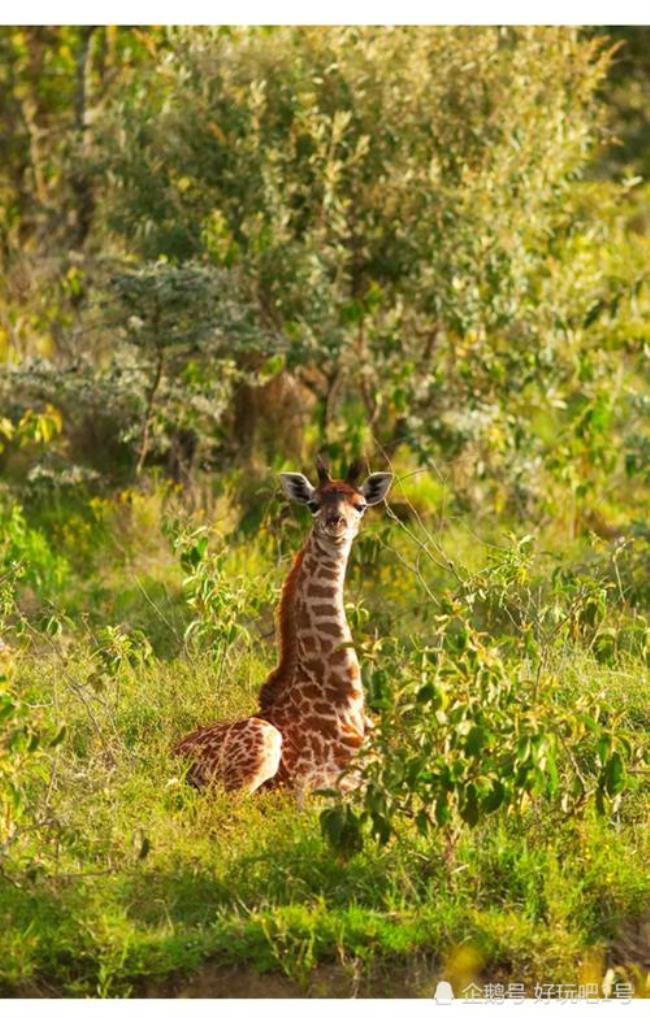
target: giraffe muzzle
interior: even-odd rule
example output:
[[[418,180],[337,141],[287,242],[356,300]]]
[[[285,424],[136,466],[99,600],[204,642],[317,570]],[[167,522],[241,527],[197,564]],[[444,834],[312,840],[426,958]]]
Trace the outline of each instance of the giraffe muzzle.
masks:
[[[327,532],[333,535],[339,535],[345,532],[347,528],[347,524],[345,518],[342,516],[336,516],[326,519],[325,526]]]

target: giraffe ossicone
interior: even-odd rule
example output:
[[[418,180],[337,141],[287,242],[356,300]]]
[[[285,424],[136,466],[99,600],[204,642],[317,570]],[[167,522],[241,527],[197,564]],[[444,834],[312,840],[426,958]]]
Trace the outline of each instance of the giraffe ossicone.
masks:
[[[353,465],[344,481],[332,479],[322,459],[317,463],[318,483],[315,487],[302,473],[281,473],[280,480],[288,498],[309,508],[313,516],[313,526],[283,585],[279,613],[279,662],[259,691],[259,710],[254,716],[233,722],[218,722],[190,733],[174,749],[193,761],[187,777],[198,786],[217,783],[229,790],[241,789],[251,792],[264,785],[317,789],[339,785],[342,775],[364,741],[369,725],[364,708],[364,696],[359,666],[345,614],[343,594],[346,569],[351,547],[366,509],[383,501],[393,477],[390,473],[371,473],[361,487],[356,486],[359,470]]]

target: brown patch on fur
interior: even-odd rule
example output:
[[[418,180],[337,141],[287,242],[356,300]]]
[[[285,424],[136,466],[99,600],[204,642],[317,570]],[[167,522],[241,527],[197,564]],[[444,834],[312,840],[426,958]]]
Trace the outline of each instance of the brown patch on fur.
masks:
[[[314,604],[312,607],[312,611],[315,616],[335,616],[338,614],[337,607],[333,604]]]
[[[325,579],[338,580],[339,574],[337,567],[326,563],[322,563],[317,568],[314,574],[316,577]]]
[[[363,736],[359,734],[349,733],[340,736],[340,742],[346,747],[354,749],[360,747],[363,741]]]
[[[319,622],[317,626],[318,633],[322,633],[341,638],[342,632],[340,625],[328,622]]]
[[[348,651],[344,648],[337,648],[329,654],[328,659],[331,665],[335,666],[338,665],[343,665],[347,663],[348,655]]]
[[[353,691],[353,686],[350,682],[344,681],[335,683],[337,684],[329,690],[329,693],[333,702],[337,705],[343,705],[351,699],[351,695]]]
[[[317,714],[324,716],[331,717],[333,714],[333,709],[332,704],[325,700],[316,700],[311,702],[312,711],[312,715]]]
[[[336,724],[334,720],[322,717],[318,717],[311,720],[309,726],[310,730],[312,730],[330,738],[334,738],[336,735]]]
[[[328,494],[343,494],[357,501],[361,500],[361,496],[358,490],[348,483],[342,480],[334,480],[321,485],[318,490],[321,500],[327,498]]]
[[[303,668],[307,675],[321,680],[324,676],[325,671],[323,662],[319,658],[313,657],[304,661]]]

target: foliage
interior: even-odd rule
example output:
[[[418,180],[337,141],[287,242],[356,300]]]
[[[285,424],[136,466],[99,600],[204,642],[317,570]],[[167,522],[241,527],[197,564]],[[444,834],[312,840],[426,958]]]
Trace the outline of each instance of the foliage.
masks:
[[[627,786],[627,766],[650,762],[650,752],[624,727],[608,702],[590,692],[563,702],[559,680],[534,674],[525,655],[517,671],[474,629],[462,602],[443,603],[430,643],[406,655],[390,652],[384,642],[380,661],[367,672],[371,706],[380,711],[369,749],[358,764],[363,779],[355,801],[345,799],[321,812],[322,829],[335,849],[346,855],[361,847],[364,830],[383,844],[399,829],[399,817],[411,817],[424,837],[435,828],[450,827],[453,834],[461,821],[473,827],[500,809],[515,817],[532,807],[549,814],[581,812],[592,801],[599,813],[617,813]]]
[[[24,831],[33,834],[50,825],[47,801],[35,800],[29,793],[30,778],[47,773],[47,762],[65,737],[66,729],[64,724],[53,730],[53,718],[34,708],[11,675],[13,668],[8,644],[0,637],[0,876],[7,876],[7,870],[17,867],[29,879],[34,880],[39,867],[39,856],[35,838],[25,844]],[[16,583],[19,570],[15,567],[0,574],[0,635],[4,630],[4,624],[15,612]]]
[[[278,793],[255,799],[198,794],[185,785],[168,747],[181,732],[208,716],[238,716],[252,709],[255,687],[263,676],[259,645],[239,655],[237,670],[215,690],[212,655],[167,661],[140,659],[106,634],[97,641],[65,627],[52,635],[51,654],[26,657],[18,685],[42,705],[54,728],[65,722],[67,734],[53,750],[43,740],[36,753],[18,755],[22,799],[33,813],[46,805],[49,824],[35,828],[27,815],[5,863],[0,898],[5,919],[0,935],[5,958],[2,987],[5,992],[56,991],[67,996],[140,994],[144,985],[168,993],[167,977],[188,977],[203,964],[248,964],[286,978],[286,990],[306,991],[322,967],[342,958],[344,984],[374,986],[374,991],[429,994],[442,966],[453,967],[457,944],[471,942],[477,978],[494,981],[507,962],[528,985],[544,978],[574,980],[580,965],[589,965],[590,981],[600,982],[610,964],[600,949],[623,936],[623,924],[641,913],[650,888],[644,859],[648,848],[643,796],[624,796],[615,826],[602,822],[591,809],[556,819],[542,799],[516,817],[502,808],[473,828],[463,823],[453,840],[453,852],[436,828],[421,832],[405,816],[398,822],[399,836],[380,848],[369,838],[346,864],[340,864],[319,835],[319,800],[297,812],[293,797]],[[567,657],[561,676],[568,702],[580,697],[570,666],[594,691],[601,684],[608,702],[619,696],[622,727],[630,727],[632,696],[638,696],[641,726],[648,723],[645,670],[609,671],[588,658]],[[615,970],[620,981],[634,980],[640,994],[645,983],[630,961]],[[450,697],[473,691],[457,672],[447,679]]]
[[[29,526],[19,504],[8,502],[0,505],[0,569],[13,571],[42,595],[46,596],[50,593],[61,589],[68,575],[67,562],[52,549],[44,533]]]
[[[431,993],[442,975],[455,986],[503,979],[605,985],[621,980],[647,994],[650,593],[650,414],[646,107],[646,30],[464,27],[224,28],[50,26],[0,29],[0,546],[0,986],[4,992],[76,996],[178,991],[179,978],[196,969],[188,991],[203,993],[214,963],[256,968],[264,988],[327,994],[341,971],[350,992]],[[387,509],[369,513],[351,556],[346,598],[374,727],[353,795],[308,796],[301,811],[282,790],[247,798],[192,790],[169,748],[195,726],[254,713],[260,685],[276,661],[274,614],[279,592],[308,521],[278,495],[277,472],[304,468],[316,448],[325,448],[336,472],[357,455],[396,474]]]
[[[281,454],[303,446],[304,422],[334,448],[343,436],[359,452],[371,431],[381,443],[405,443],[423,459],[442,458],[453,468],[457,501],[541,513],[565,491],[578,529],[599,485],[627,465],[629,479],[642,470],[645,424],[639,429],[637,408],[648,387],[644,369],[647,243],[643,230],[629,230],[641,196],[633,179],[584,180],[605,139],[606,106],[600,99],[610,61],[603,34],[551,28],[105,29],[8,30],[3,37],[7,75],[3,99],[14,122],[22,124],[20,155],[38,185],[41,204],[16,193],[16,215],[36,237],[50,203],[69,203],[69,252],[54,267],[47,289],[48,309],[17,285],[28,256],[16,232],[9,229],[5,296],[9,369],[0,390],[16,413],[51,402],[64,417],[65,457],[114,481],[155,463],[184,483],[225,456],[249,457],[279,411],[285,419],[268,443]],[[44,150],[38,125],[56,122],[64,142]],[[51,64],[64,87],[55,95],[46,87]]]
[[[365,831],[384,844],[399,830],[400,816],[413,819],[424,836],[429,828],[449,828],[453,838],[461,821],[473,827],[500,808],[512,816],[543,807],[547,814],[581,812],[593,803],[598,814],[616,815],[621,806],[621,795],[637,783],[626,774],[644,772],[650,757],[650,744],[620,718],[616,706],[597,691],[586,690],[568,697],[564,689],[562,656],[570,646],[583,648],[604,664],[626,658],[648,660],[648,622],[627,599],[618,565],[625,560],[625,545],[619,544],[604,561],[591,561],[589,571],[558,565],[545,573],[535,566],[534,539],[529,533],[503,548],[487,548],[487,567],[476,572],[457,571],[457,591],[438,600],[420,574],[419,580],[436,607],[432,627],[410,644],[383,638],[366,646],[365,677],[370,706],[378,712],[376,731],[358,766],[361,779],[355,800],[332,791],[335,802],[321,814],[322,829],[335,849],[345,855],[360,849]]]
[[[118,180],[118,227],[139,241],[144,256],[203,257],[220,267],[258,334],[247,356],[267,349],[319,395],[322,435],[326,438],[336,408],[356,399],[369,421],[389,436],[393,428],[420,449],[442,448],[454,454],[492,424],[509,443],[521,428],[517,398],[546,400],[550,379],[560,381],[564,371],[562,347],[601,293],[591,291],[583,275],[580,292],[556,281],[574,251],[595,227],[588,211],[573,206],[573,181],[596,143],[599,113],[592,96],[608,62],[597,46],[565,31],[487,30],[290,30],[179,33],[174,37],[167,100],[162,113],[158,78],[143,79],[140,106],[129,106],[128,122],[144,146],[121,141],[111,163]],[[615,202],[607,193],[597,196],[600,220],[604,201]],[[471,31],[472,62],[465,60]]]
[[[504,957],[527,977],[570,978],[593,942],[609,943],[642,908],[648,892],[643,856],[645,790],[636,777],[648,722],[645,665],[623,642],[602,662],[594,652],[594,637],[607,628],[624,631],[635,609],[613,595],[597,600],[599,577],[559,568],[541,568],[529,538],[513,539],[478,567],[459,552],[462,522],[451,532],[457,579],[426,557],[421,564],[409,554],[423,528],[367,521],[350,573],[349,597],[376,731],[364,791],[337,807],[317,797],[298,815],[293,798],[280,793],[251,800],[197,793],[182,783],[182,772],[168,749],[181,734],[207,719],[240,716],[254,709],[256,690],[274,659],[274,648],[256,637],[300,534],[290,516],[268,520],[281,535],[239,533],[237,523],[206,526],[171,514],[159,536],[147,532],[144,558],[136,558],[137,539],[150,509],[142,494],[119,506],[95,509],[138,562],[139,600],[156,597],[149,616],[132,606],[111,619],[107,599],[92,619],[69,598],[70,612],[52,606],[44,631],[7,603],[7,639],[24,657],[11,686],[11,715],[3,760],[20,795],[18,810],[12,797],[10,838],[0,895],[9,923],[2,943],[10,962],[3,976],[10,993],[46,980],[65,994],[118,995],[137,991],[138,980],[194,968],[216,951],[223,962],[240,963],[246,950],[269,972],[283,972],[292,988],[310,986],[321,965],[339,956],[370,980],[376,964],[394,972],[432,950],[452,970],[457,943],[470,937],[483,978],[497,972]],[[179,623],[192,628],[168,662],[152,652],[160,628]],[[628,958],[616,977],[645,984]],[[185,614],[171,614],[169,588],[185,600]],[[123,585],[133,584],[121,557],[113,566]],[[116,589],[105,569],[107,543],[100,546],[104,588]],[[403,634],[390,604],[406,609],[408,625]],[[564,945],[559,955],[548,946],[549,925]],[[319,836],[319,818],[336,847],[333,854]],[[126,528],[121,514],[127,507],[138,524]],[[607,822],[590,805],[598,799],[607,811]],[[147,578],[164,571],[157,588]],[[32,731],[41,741],[28,752]],[[607,967],[593,961],[600,980]]]
[[[193,618],[184,631],[185,644],[199,648],[208,646],[216,664],[217,677],[221,677],[231,649],[238,640],[246,641],[250,638],[248,630],[243,623],[244,612],[252,607],[245,594],[251,592],[247,585],[229,582],[224,575],[224,567],[227,549],[209,553],[209,533],[206,526],[194,531],[172,526],[171,534],[174,549],[179,555],[181,567],[184,573],[183,588],[187,602],[192,611]]]

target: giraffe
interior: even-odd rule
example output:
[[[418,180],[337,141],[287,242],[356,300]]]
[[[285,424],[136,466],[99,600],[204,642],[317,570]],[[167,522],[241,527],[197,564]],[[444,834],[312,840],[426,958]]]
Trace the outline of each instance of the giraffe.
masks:
[[[345,613],[343,595],[345,574],[351,547],[366,509],[383,501],[392,480],[391,473],[372,473],[361,487],[355,486],[361,472],[357,464],[351,468],[345,480],[333,480],[324,462],[319,459],[317,488],[301,473],[280,473],[281,483],[288,498],[310,509],[315,521],[305,543],[296,556],[282,589],[279,614],[279,662],[259,691],[259,709],[254,716],[238,721],[217,723],[192,732],[175,747],[175,752],[193,759],[188,778],[196,787],[219,782],[228,790],[242,789],[250,793],[261,787],[292,786],[298,790],[326,788],[339,783],[343,772],[364,741],[369,724],[364,711],[364,696],[359,667]]]

